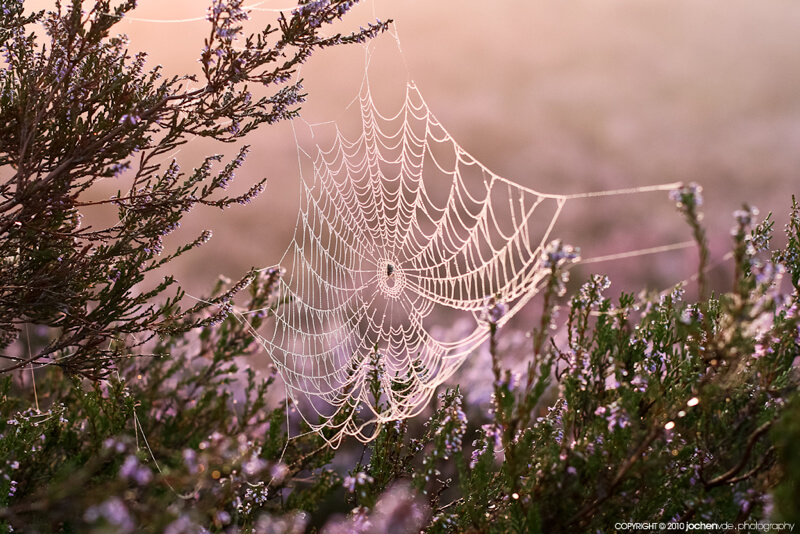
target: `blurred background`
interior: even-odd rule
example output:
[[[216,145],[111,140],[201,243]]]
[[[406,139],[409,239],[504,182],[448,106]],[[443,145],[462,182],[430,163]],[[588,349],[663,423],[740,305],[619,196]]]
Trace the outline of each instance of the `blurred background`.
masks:
[[[783,0],[708,0],[700,3],[687,0],[505,0],[491,3],[480,0],[369,0],[356,8],[336,30],[355,28],[377,18],[391,19],[403,51],[399,52],[392,34],[379,37],[368,56],[361,45],[316,52],[300,72],[309,96],[301,114],[310,123],[336,120],[357,94],[364,73],[365,57],[370,59],[369,76],[376,98],[386,113],[394,113],[401,102],[406,80],[413,78],[432,111],[457,142],[494,173],[539,191],[561,195],[680,181],[697,182],[703,187],[705,221],[715,258],[729,251],[733,211],[746,202],[759,207],[762,216],[773,210],[779,235],[786,220],[792,194],[800,193],[800,61],[800,4]],[[199,251],[186,255],[176,266],[181,283],[194,295],[205,293],[219,273],[235,279],[250,267],[278,264],[293,234],[297,214],[300,175],[292,123],[264,127],[246,140],[253,148],[233,191],[243,191],[263,175],[269,178],[265,193],[251,205],[224,212],[197,210],[177,237],[185,241],[208,227],[215,237]],[[569,201],[553,235],[581,247],[586,258],[689,240],[691,233],[664,192]],[[162,64],[166,75],[200,71],[197,59],[208,29],[205,0],[140,0],[140,6],[117,29],[131,36],[131,51],[149,51],[149,65]],[[592,271],[610,274],[614,290],[663,289],[691,275],[698,259],[694,248],[680,251],[579,267],[573,277],[582,280]],[[195,139],[174,155],[187,171],[211,153],[235,154],[237,148]],[[291,10],[290,0],[249,1],[254,8],[249,28],[255,30],[277,19],[277,10]],[[725,267],[711,273],[721,287],[726,287]]]

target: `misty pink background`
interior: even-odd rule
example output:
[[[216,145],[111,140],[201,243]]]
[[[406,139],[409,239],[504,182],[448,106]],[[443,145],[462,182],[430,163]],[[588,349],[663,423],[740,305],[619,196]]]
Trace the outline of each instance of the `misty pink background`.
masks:
[[[778,233],[785,222],[791,194],[800,193],[800,4],[783,0],[750,1],[740,0],[511,0],[490,2],[475,0],[371,0],[348,16],[345,27],[356,27],[374,18],[393,19],[404,53],[396,53],[391,35],[382,37],[388,44],[377,45],[369,74],[391,113],[408,75],[416,82],[432,111],[460,145],[495,173],[543,192],[568,194],[679,181],[699,182],[704,188],[706,222],[715,255],[729,251],[731,213],[746,201],[759,207],[763,215],[774,210]],[[185,223],[180,239],[186,240],[208,227],[215,237],[199,251],[184,257],[176,267],[182,284],[199,296],[220,273],[235,279],[249,267],[277,264],[293,233],[298,206],[299,172],[291,124],[263,128],[246,141],[254,148],[238,179],[238,192],[262,176],[270,178],[265,193],[250,206],[226,211],[200,210]],[[690,232],[663,192],[568,203],[555,234],[581,247],[587,257],[689,240]],[[116,28],[131,36],[131,50],[148,50],[151,64],[163,64],[168,75],[198,70],[197,58],[208,30],[205,0],[140,0],[140,7]],[[310,97],[302,116],[311,123],[335,119],[358,92],[365,56],[362,46],[318,52],[301,70]],[[590,265],[577,276],[599,271],[611,274],[617,290],[642,286],[662,289],[691,275],[697,253],[686,251]],[[235,148],[197,139],[174,156],[187,172],[211,152],[235,153]],[[253,11],[253,29],[276,19],[274,11]],[[259,8],[291,7],[288,0],[248,3]],[[724,281],[724,269],[713,273]]]

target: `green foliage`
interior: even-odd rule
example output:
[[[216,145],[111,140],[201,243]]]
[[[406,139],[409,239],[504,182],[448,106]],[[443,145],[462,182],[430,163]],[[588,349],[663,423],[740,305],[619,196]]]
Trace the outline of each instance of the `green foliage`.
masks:
[[[145,275],[211,238],[208,232],[172,253],[163,254],[163,238],[175,230],[186,213],[199,204],[222,208],[238,203],[246,204],[262,191],[265,180],[257,182],[243,196],[227,197],[223,193],[246,155],[246,147],[223,169],[215,173],[212,166],[222,158],[215,155],[186,175],[174,161],[163,168],[159,160],[196,135],[228,142],[238,141],[256,127],[294,117],[304,97],[300,83],[289,81],[297,66],[319,48],[361,41],[385,29],[386,23],[375,24],[348,36],[320,37],[319,28],[347,13],[353,2],[342,0],[304,5],[255,35],[244,36],[241,23],[248,17],[241,0],[215,0],[208,12],[211,29],[200,57],[204,77],[178,76],[163,80],[159,67],[147,71],[145,53],[129,54],[126,37],[110,35],[114,26],[136,7],[133,0],[112,7],[108,0],[91,3],[74,0],[66,8],[57,2],[54,12],[25,15],[22,0],[4,2],[0,17],[0,49],[6,61],[0,72],[0,197],[0,350],[8,348],[27,324],[51,328],[47,344],[24,356],[5,353],[5,373],[31,364],[53,363],[71,374],[96,379],[107,377],[112,361],[153,336],[172,334],[179,323],[185,328],[199,326],[181,320],[188,312],[179,307],[182,291],[166,296],[174,281],[170,275],[144,286]],[[109,200],[87,201],[86,194],[100,179],[116,177],[127,171],[128,187]],[[82,215],[102,205],[118,208],[119,221],[104,228],[82,227]],[[256,84],[272,94],[254,99],[248,84]],[[39,22],[46,32],[46,43],[31,28]],[[166,299],[162,306],[154,305],[156,298]],[[187,90],[189,81],[202,87]]]
[[[605,531],[622,518],[646,517],[658,522],[793,519],[797,492],[796,415],[787,402],[796,397],[800,323],[797,289],[783,291],[782,276],[792,277],[797,266],[768,259],[791,257],[789,248],[771,254],[765,246],[746,246],[769,233],[770,221],[757,225],[739,212],[733,234],[738,277],[733,291],[697,303],[685,302],[682,288],[643,299],[624,294],[614,301],[606,296],[610,283],[606,277],[593,275],[569,302],[564,345],[533,343],[527,376],[516,376],[504,368],[497,339],[503,333],[493,328],[491,346],[495,377],[492,409],[488,418],[466,404],[459,388],[444,391],[424,426],[404,420],[383,425],[359,462],[343,460],[322,436],[296,421],[289,404],[268,398],[277,375],[239,369],[239,359],[259,349],[251,333],[275,308],[280,271],[249,272],[243,309],[260,310],[245,322],[229,317],[216,324],[212,310],[196,309],[155,343],[152,358],[119,358],[109,379],[85,384],[52,366],[37,372],[37,392],[48,411],[33,410],[32,390],[7,377],[3,384],[2,519],[6,528],[32,526],[44,531],[132,531],[138,524],[153,530],[204,527],[216,532],[234,528],[259,532],[273,528],[288,532],[319,528],[326,532],[425,531],[434,532],[506,532]],[[208,302],[228,302],[243,289],[220,282]],[[552,307],[562,284],[553,283],[543,301]],[[380,372],[373,376],[376,399],[380,399]],[[550,277],[565,281],[556,261]],[[789,224],[789,243],[796,242],[797,228]],[[341,449],[346,460],[354,451],[345,442]],[[350,509],[350,515],[337,519],[329,514]],[[552,320],[550,309],[536,331]]]
[[[6,487],[14,481],[15,490],[4,492],[2,517],[14,528],[60,529],[66,531],[84,531],[91,525],[109,524],[124,531],[131,525],[145,524],[158,531],[175,522],[220,527],[230,522],[251,527],[266,510],[284,510],[275,499],[298,472],[311,469],[319,474],[322,490],[330,492],[338,475],[318,467],[329,463],[332,453],[321,436],[311,434],[287,447],[282,456],[268,445],[276,431],[284,445],[286,429],[279,428],[285,414],[283,403],[274,406],[267,396],[276,378],[274,372],[262,377],[252,370],[241,371],[235,360],[258,349],[250,330],[263,319],[256,316],[250,324],[229,319],[217,326],[204,326],[197,336],[179,333],[157,344],[153,359],[129,358],[116,361],[116,371],[108,380],[85,386],[66,377],[53,366],[36,382],[41,402],[56,396],[61,401],[43,413],[30,408],[19,412],[21,405],[31,405],[27,395],[6,377],[3,392],[2,453]],[[254,275],[245,304],[253,309],[265,309],[273,297],[277,278],[273,271]],[[122,503],[136,503],[126,508]]]
[[[428,532],[604,532],[624,518],[643,518],[655,522],[731,522],[794,519],[798,477],[796,453],[797,419],[786,403],[797,394],[798,378],[796,361],[800,353],[800,300],[796,285],[788,294],[784,289],[784,272],[792,278],[798,267],[791,260],[798,234],[795,204],[787,232],[789,247],[770,255],[768,248],[772,226],[770,217],[756,225],[754,209],[736,211],[734,232],[735,291],[694,303],[684,301],[683,288],[642,299],[623,293],[616,302],[604,295],[611,283],[605,276],[592,276],[571,300],[566,323],[566,346],[545,346],[540,336],[552,319],[555,296],[562,292],[566,252],[558,243],[547,250],[550,279],[545,286],[543,321],[532,331],[533,349],[526,376],[515,376],[503,367],[496,340],[500,333],[492,325],[490,345],[495,381],[491,417],[481,424],[471,448],[462,444],[468,426],[457,389],[440,395],[441,406],[427,422],[421,439],[409,437],[408,422],[385,426],[371,447],[370,462],[353,470],[344,485],[351,488],[358,504],[346,526],[355,532],[370,532],[362,525],[392,514],[380,509],[388,487],[410,478],[431,518],[408,527],[408,533],[421,526]],[[699,225],[699,197],[692,193],[694,221]],[[705,230],[693,228],[701,249],[705,247]],[[555,381],[555,401],[544,401],[551,381]],[[686,195],[677,198],[685,212]]]
[[[790,273],[792,286],[796,288],[800,287],[800,255],[800,208],[794,195],[792,197],[792,205],[789,222],[786,228],[788,243],[785,249],[776,251],[774,255],[773,261],[785,265]]]

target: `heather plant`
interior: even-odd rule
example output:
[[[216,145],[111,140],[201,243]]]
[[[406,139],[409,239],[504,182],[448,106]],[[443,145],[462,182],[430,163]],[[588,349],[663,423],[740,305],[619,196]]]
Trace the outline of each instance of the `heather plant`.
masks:
[[[247,203],[262,191],[266,179],[258,181],[242,196],[225,196],[225,191],[248,151],[246,146],[221,170],[213,168],[223,157],[213,155],[187,174],[175,161],[163,166],[159,161],[196,135],[234,143],[259,126],[293,118],[304,97],[301,82],[290,80],[297,67],[320,48],[363,41],[384,29],[387,23],[372,24],[351,35],[321,36],[320,28],[346,15],[354,1],[307,2],[254,35],[244,35],[243,24],[248,17],[241,0],[216,0],[207,11],[211,29],[199,57],[202,75],[162,78],[161,68],[146,69],[146,53],[130,54],[125,37],[110,32],[137,4],[132,0],[114,5],[108,0],[91,3],[73,0],[66,8],[57,0],[54,11],[25,15],[22,0],[5,2],[0,13],[0,43],[5,63],[0,72],[0,167],[3,173],[0,207],[0,347],[8,349],[28,324],[48,329],[49,341],[21,357],[5,350],[4,374],[28,365],[53,363],[73,375],[94,379],[106,377],[116,358],[125,357],[133,346],[201,324],[181,321],[190,312],[179,307],[183,295],[170,275],[144,285],[145,277],[211,237],[207,232],[173,251],[164,251],[164,237],[177,230],[184,215],[198,205],[220,208]],[[83,215],[104,205],[118,210],[118,221],[106,227],[81,226]],[[86,194],[98,181],[114,178],[127,185],[113,199],[87,200]],[[38,23],[46,31],[47,42],[40,45],[35,27]],[[216,321],[228,310],[219,306]],[[196,304],[193,311],[208,305]]]
[[[403,445],[407,424],[385,428],[374,444],[370,463],[361,473],[358,502],[373,503],[391,478],[414,480],[432,515],[425,528],[431,532],[607,532],[620,522],[677,523],[736,523],[770,520],[796,520],[797,462],[792,446],[797,435],[797,414],[786,407],[797,397],[800,326],[797,278],[798,206],[793,204],[786,249],[770,253],[771,217],[756,225],[756,210],[746,206],[735,213],[734,240],[735,281],[731,292],[687,303],[683,287],[641,299],[624,293],[615,302],[606,295],[611,284],[606,276],[593,275],[569,301],[565,346],[544,343],[555,297],[564,292],[565,264],[574,259],[575,251],[555,241],[543,255],[541,267],[550,270],[541,325],[533,329],[528,373],[516,376],[504,368],[493,328],[490,345],[495,381],[490,416],[469,424],[456,389],[440,397],[441,408],[429,423],[427,445],[412,437]],[[687,216],[704,259],[705,233],[699,221],[699,189],[692,184],[674,193],[679,210]],[[448,457],[455,466],[457,482],[442,476]],[[354,530],[364,523],[365,511],[358,509]],[[788,292],[783,277],[788,273],[793,285]],[[468,435],[475,436],[472,447],[464,446]],[[557,393],[554,401],[544,395],[553,388]]]
[[[267,521],[304,525],[318,498],[338,485],[340,478],[329,469],[322,469],[334,455],[320,435],[309,433],[288,443],[282,426],[286,411],[285,403],[272,404],[266,396],[276,376],[239,368],[235,358],[253,353],[257,347],[250,329],[264,318],[255,316],[249,324],[231,320],[201,327],[196,337],[181,333],[157,341],[151,357],[122,360],[107,380],[94,382],[88,387],[56,370],[37,383],[39,393],[60,400],[43,413],[34,409],[8,376],[4,382],[4,414],[14,414],[5,421],[1,449],[6,462],[3,471],[3,516],[8,526],[22,530],[108,531],[131,532],[145,526],[154,531],[193,532],[202,527],[220,529],[230,524],[248,528]],[[253,275],[245,305],[262,307],[273,299],[277,270]],[[298,473],[313,470],[317,478],[285,500],[275,499]],[[215,295],[227,289],[221,281]]]
[[[733,281],[729,291],[709,296],[707,237],[700,218],[700,187],[690,183],[671,195],[698,243],[698,298],[688,300],[683,284],[664,293],[610,296],[611,280],[594,274],[569,296],[569,269],[579,251],[556,240],[545,249],[538,266],[544,273],[539,321],[530,328],[523,373],[512,372],[501,341],[514,333],[497,327],[507,308],[500,299],[486,301],[492,399],[468,401],[469,382],[440,391],[427,415],[382,425],[369,445],[346,442],[331,449],[332,434],[312,432],[286,397],[275,369],[249,365],[261,348],[254,334],[280,305],[280,269],[252,270],[236,281],[221,279],[206,297],[183,309],[184,296],[170,276],[146,286],[175,258],[207,240],[208,233],[168,254],[162,242],[194,205],[222,207],[252,199],[264,185],[259,181],[244,196],[226,197],[224,191],[243,162],[247,148],[219,170],[220,158],[214,155],[186,174],[173,162],[160,167],[158,159],[196,134],[234,143],[258,126],[293,117],[303,97],[290,72],[318,48],[367,39],[386,26],[380,23],[349,36],[321,37],[317,29],[349,11],[352,1],[307,2],[259,34],[245,37],[240,26],[247,15],[240,2],[216,0],[209,11],[210,34],[201,53],[202,89],[184,90],[188,78],[160,79],[158,70],[145,71],[144,56],[129,57],[123,37],[109,37],[114,26],[135,4],[95,2],[87,14],[78,0],[62,11],[25,15],[21,1],[2,6],[0,36],[6,65],[0,72],[0,193],[0,278],[4,363],[0,386],[0,532],[564,532],[608,532],[619,522],[687,523],[797,520],[800,474],[797,358],[800,345],[800,207],[793,201],[784,248],[771,251],[772,222],[747,205],[733,214]],[[377,349],[367,368],[376,408],[385,400],[384,384],[402,390],[409,378],[395,375],[387,383]],[[118,222],[107,228],[82,227],[81,214],[101,203],[118,209]],[[110,200],[83,200],[98,179],[115,177],[128,186]],[[51,42],[38,48],[29,27],[41,22]],[[247,84],[266,85],[272,96],[251,97]]]
[[[164,238],[176,230],[185,214],[198,205],[220,208],[248,203],[263,190],[264,178],[240,196],[224,194],[249,150],[244,145],[233,160],[216,170],[223,157],[214,154],[188,174],[174,161],[161,165],[164,156],[196,136],[234,143],[256,128],[295,117],[305,96],[294,72],[316,49],[361,42],[384,30],[388,23],[375,23],[350,34],[323,35],[321,29],[346,15],[356,1],[305,2],[256,34],[246,35],[242,26],[249,16],[241,0],[215,0],[207,12],[210,30],[200,55],[201,75],[163,78],[160,67],[147,70],[145,53],[130,54],[125,36],[112,34],[115,25],[137,6],[135,1],[57,2],[51,12],[26,13],[23,1],[15,0],[0,7],[0,47],[4,56],[0,77],[0,256],[0,345],[2,349],[3,405],[3,529],[82,530],[90,523],[118,532],[134,529],[143,517],[157,530],[171,517],[194,522],[179,512],[188,495],[205,495],[199,473],[216,483],[231,472],[204,469],[208,462],[229,465],[249,444],[229,441],[243,435],[233,428],[269,425],[264,407],[267,384],[248,376],[242,418],[229,421],[232,393],[219,391],[239,373],[232,359],[253,349],[252,331],[225,323],[238,293],[251,286],[251,305],[276,283],[275,273],[248,272],[243,278],[182,309],[184,295],[164,268],[172,260],[209,240],[209,231],[172,251],[164,251]],[[297,469],[313,469],[324,449],[301,438],[284,448],[285,437],[272,430],[265,448],[276,485],[293,469],[277,459],[298,456]],[[231,502],[216,491],[192,510],[218,511],[211,524],[224,525]],[[82,226],[83,216],[105,206],[117,210],[118,219],[106,227]],[[177,508],[149,507],[144,488],[153,483],[153,492],[180,495]],[[108,178],[124,184],[113,198],[97,201],[91,195],[97,183]],[[254,484],[234,512],[247,514],[265,490]],[[254,477],[265,469],[256,456],[236,472]],[[155,457],[163,448],[184,453],[178,470],[171,455]],[[140,465],[146,448],[154,465]],[[148,433],[152,426],[170,431],[160,436]],[[297,493],[288,502],[299,507],[303,501]],[[181,493],[186,476],[191,478],[191,488]],[[34,380],[25,384],[23,368]],[[200,449],[208,460],[193,456]]]

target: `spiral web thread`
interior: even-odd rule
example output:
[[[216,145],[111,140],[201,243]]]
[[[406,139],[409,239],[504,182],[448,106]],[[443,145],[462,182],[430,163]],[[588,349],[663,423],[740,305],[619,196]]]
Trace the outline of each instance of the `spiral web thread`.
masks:
[[[357,99],[362,131],[354,138],[348,138],[335,122],[327,147],[319,142],[308,152],[297,143],[301,164],[313,170],[303,175],[300,212],[293,240],[280,264],[285,271],[281,281],[280,302],[271,325],[258,336],[284,379],[288,395],[313,430],[328,429],[334,446],[347,434],[366,442],[373,438],[380,423],[413,417],[425,408],[435,391],[490,336],[490,320],[500,328],[533,297],[550,271],[540,261],[564,203],[574,198],[674,189],[676,184],[575,195],[542,194],[492,173],[462,149],[432,114],[413,81],[407,83],[403,106],[393,115],[381,114],[374,101],[366,73]],[[470,334],[456,340],[436,339],[429,333],[434,322],[450,321],[466,314],[475,322]],[[377,378],[382,388],[376,400],[369,382]]]

